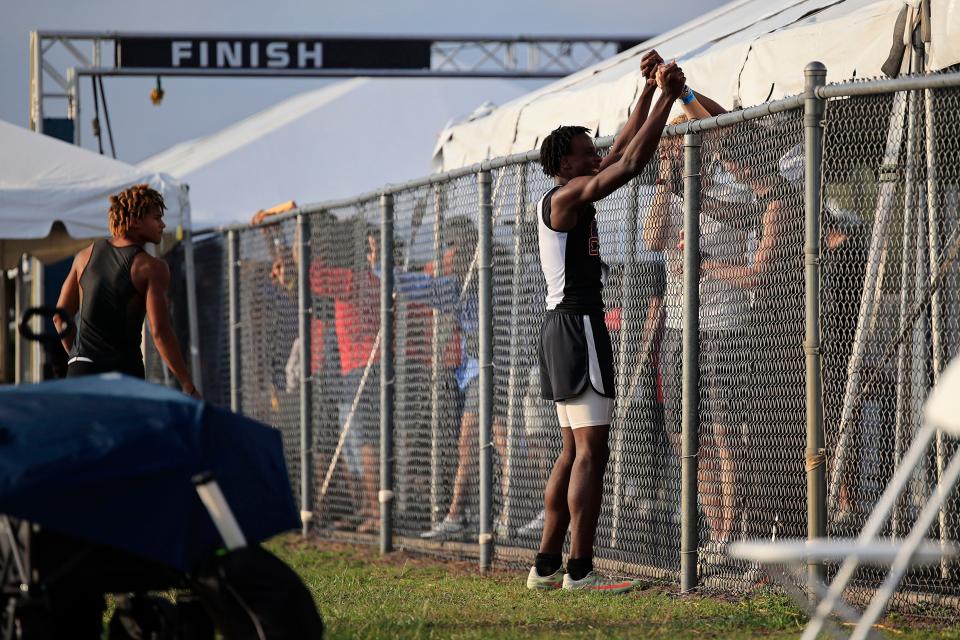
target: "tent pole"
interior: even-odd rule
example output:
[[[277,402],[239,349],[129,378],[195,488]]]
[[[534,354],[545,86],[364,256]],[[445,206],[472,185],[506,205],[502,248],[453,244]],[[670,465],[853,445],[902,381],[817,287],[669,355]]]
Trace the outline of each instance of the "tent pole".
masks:
[[[0,384],[5,384],[8,382],[7,355],[7,350],[9,343],[9,299],[7,295],[7,275],[4,268],[0,273]],[[0,241],[0,257],[3,253],[2,247],[3,241]]]
[[[924,93],[924,109],[926,164],[926,199],[928,222],[928,237],[929,283],[935,282],[939,275],[938,261],[941,251],[940,214],[938,200],[939,182],[934,99],[934,90],[928,88]],[[936,386],[943,366],[945,351],[943,341],[943,311],[940,291],[936,290],[932,295],[930,317],[932,360],[932,384]],[[945,468],[943,435],[939,431],[936,436],[936,460],[938,481],[942,478]],[[939,516],[940,539],[943,544],[947,541],[948,516],[945,505],[940,511]],[[928,72],[929,33],[923,33],[924,42],[923,71]],[[940,560],[941,579],[948,580],[952,578],[949,563],[945,560]],[[927,2],[924,8],[927,13],[930,8]]]
[[[23,337],[17,329],[23,310],[23,265],[24,257],[21,255],[18,260],[15,278],[14,311],[14,325],[15,329],[14,344],[14,380],[15,384],[22,384],[24,381],[23,376],[24,366],[24,341]]]
[[[30,292],[30,306],[37,307],[44,305],[44,265],[36,258],[29,255],[31,283]],[[42,365],[44,354],[41,341],[30,342],[30,381],[34,383],[41,382],[43,378],[42,373]],[[44,328],[40,316],[35,316],[31,321],[33,330],[39,334]]]
[[[915,270],[919,265],[914,265],[911,259],[911,241],[916,241],[918,252],[922,231],[919,225],[914,229],[912,224],[921,222],[914,214],[913,209],[917,204],[915,156],[917,149],[916,137],[917,119],[917,102],[915,92],[908,92],[906,96],[907,108],[907,141],[904,192],[901,271],[899,316],[900,320],[898,329],[901,336],[906,327],[908,310],[912,305],[910,298],[910,277],[914,272],[908,269],[908,264]],[[907,381],[913,382],[911,374],[913,351],[912,344],[909,353],[906,340],[898,344],[896,406],[894,440],[894,460],[896,465],[901,460],[905,445],[912,430],[912,407],[908,405],[908,395]],[[902,527],[900,510],[895,508],[892,513],[892,531],[895,538],[900,536]],[[911,73],[917,69],[917,55],[915,49],[911,47],[908,51]]]

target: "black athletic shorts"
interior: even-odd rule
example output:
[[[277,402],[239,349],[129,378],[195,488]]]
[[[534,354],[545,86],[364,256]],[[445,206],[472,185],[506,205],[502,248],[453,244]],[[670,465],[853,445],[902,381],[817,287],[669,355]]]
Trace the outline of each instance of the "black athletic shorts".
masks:
[[[553,310],[547,312],[542,325],[539,348],[542,398],[556,401],[568,400],[583,393],[589,383],[597,393],[608,398],[615,398],[613,355],[611,341],[602,312],[588,315],[577,315]]]
[[[114,372],[142,379],[145,379],[145,372],[143,360],[131,360],[121,363],[111,363],[107,364],[90,362],[82,360],[75,360],[68,364],[67,373],[67,377],[79,377]]]

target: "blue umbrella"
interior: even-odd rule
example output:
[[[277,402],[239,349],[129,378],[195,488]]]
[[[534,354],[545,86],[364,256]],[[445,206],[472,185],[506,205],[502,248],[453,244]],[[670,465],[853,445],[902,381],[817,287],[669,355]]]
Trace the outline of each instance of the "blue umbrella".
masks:
[[[212,472],[249,544],[301,526],[291,491],[279,432],[255,421],[190,398],[176,391],[113,373],[22,386],[0,387],[0,513],[25,519],[58,532],[137,554],[188,572],[224,544],[193,485],[194,476]]]

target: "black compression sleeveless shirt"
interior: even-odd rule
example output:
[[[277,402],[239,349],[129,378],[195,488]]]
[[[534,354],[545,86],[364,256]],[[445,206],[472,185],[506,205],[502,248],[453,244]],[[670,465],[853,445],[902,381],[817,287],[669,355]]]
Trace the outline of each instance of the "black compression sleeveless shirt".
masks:
[[[136,255],[144,249],[138,245],[115,247],[104,239],[93,245],[88,263],[80,278],[81,304],[77,319],[77,332],[70,355],[70,362],[90,365],[98,371],[115,371],[143,377],[143,365],[140,347],[142,330],[145,314],[145,302],[133,284],[130,269]]]

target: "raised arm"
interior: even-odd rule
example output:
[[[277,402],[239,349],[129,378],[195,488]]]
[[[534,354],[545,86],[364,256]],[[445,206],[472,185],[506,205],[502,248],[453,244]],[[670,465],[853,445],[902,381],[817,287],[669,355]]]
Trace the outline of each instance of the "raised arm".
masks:
[[[596,175],[575,177],[557,191],[552,200],[551,215],[551,225],[560,232],[575,227],[577,212],[583,204],[600,200],[613,192],[641,173],[659,144],[664,126],[669,115],[672,104],[684,86],[684,76],[679,67],[672,63],[658,67],[658,83],[662,88],[661,94],[649,115],[640,129],[627,144],[619,160],[598,171]]]
[[[704,275],[715,279],[727,281],[736,286],[747,289],[752,289],[758,286],[772,266],[775,248],[783,221],[784,210],[780,200],[772,200],[763,214],[760,239],[754,259],[749,265],[733,265],[717,260],[706,260],[701,263],[701,270]],[[682,249],[682,244],[677,246]]]
[[[691,119],[702,119],[712,117],[727,112],[727,110],[710,98],[688,87],[685,87],[679,98],[682,111]]]
[[[625,147],[641,128],[646,119],[652,103],[652,98],[657,87],[655,78],[656,68],[664,62],[655,49],[651,50],[644,55],[641,61],[641,74],[645,80],[638,100],[625,125],[617,135],[615,141],[608,154],[601,162],[601,170],[619,160]]]
[[[678,157],[681,151],[676,143],[669,141],[664,141],[661,145],[661,160],[659,170],[659,175],[656,181],[654,197],[643,225],[643,240],[647,247],[653,251],[662,251],[666,246],[669,239],[672,235],[674,221],[672,220],[671,211],[673,204],[673,192],[672,188],[675,177],[674,165],[680,161]]]

